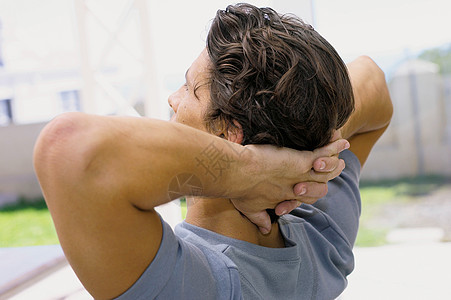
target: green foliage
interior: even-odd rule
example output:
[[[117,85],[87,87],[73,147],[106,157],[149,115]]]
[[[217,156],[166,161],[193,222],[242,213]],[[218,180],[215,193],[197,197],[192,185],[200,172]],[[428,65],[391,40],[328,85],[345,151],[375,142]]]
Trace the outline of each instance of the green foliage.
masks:
[[[360,188],[362,203],[362,209],[360,219],[360,224],[356,242],[356,246],[364,247],[379,246],[386,243],[385,237],[388,230],[388,228],[378,228],[373,226],[372,223],[373,219],[379,214],[382,206],[388,203],[396,200],[396,193],[393,187],[390,187],[384,184],[379,185],[361,186]]]
[[[422,52],[419,56],[419,58],[425,60],[438,64],[440,68],[440,72],[443,74],[451,74],[451,44],[444,47],[439,47],[426,50]]]
[[[388,229],[378,228],[370,228],[366,226],[360,226],[356,242],[356,246],[363,247],[372,247],[381,246],[386,244],[386,236],[388,232]]]
[[[30,246],[52,244],[58,244],[57,236],[47,207],[43,199],[39,199],[33,202],[22,200],[16,204],[4,207],[0,209],[0,247],[11,247]]]
[[[181,209],[182,217],[183,221],[186,217],[187,209],[186,197],[185,199],[184,197],[180,199],[180,203]]]
[[[419,176],[421,177],[406,178],[395,180],[388,180],[373,182],[361,182],[360,188],[362,203],[362,213],[361,213],[359,230],[356,242],[356,245],[361,247],[378,246],[386,244],[385,235],[393,228],[377,226],[373,225],[381,213],[381,210],[384,206],[396,203],[403,203],[407,204],[410,202],[415,201],[417,197],[429,195],[443,185],[449,183],[449,179],[439,176]]]

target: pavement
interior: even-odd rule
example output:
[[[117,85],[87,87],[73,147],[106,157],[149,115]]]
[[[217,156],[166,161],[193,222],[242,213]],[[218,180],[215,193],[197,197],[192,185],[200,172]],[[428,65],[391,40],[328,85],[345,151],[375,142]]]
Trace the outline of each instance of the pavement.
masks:
[[[11,248],[0,248],[0,299],[31,300],[69,299],[76,300],[93,299],[85,290],[68,263],[60,246],[58,245],[49,245],[47,246],[42,246]]]
[[[356,248],[354,252],[356,263],[355,271],[348,277],[348,286],[339,299],[344,300],[381,300],[400,300],[404,299],[415,300],[432,299],[436,300],[445,299],[451,299],[451,243],[411,243],[365,248]]]
[[[338,299],[343,300],[371,299],[398,300],[407,299],[411,300],[420,299],[451,299],[451,243],[443,243],[429,237],[421,238],[426,236],[424,230],[419,230],[415,235],[411,231],[402,233],[398,232],[391,245],[366,248],[355,248],[356,269],[348,278],[349,283],[348,287]],[[23,300],[54,300],[58,299],[73,300],[84,300],[92,298],[83,287],[73,271],[65,259],[60,247],[56,245],[16,248],[6,248],[0,249],[0,299]]]

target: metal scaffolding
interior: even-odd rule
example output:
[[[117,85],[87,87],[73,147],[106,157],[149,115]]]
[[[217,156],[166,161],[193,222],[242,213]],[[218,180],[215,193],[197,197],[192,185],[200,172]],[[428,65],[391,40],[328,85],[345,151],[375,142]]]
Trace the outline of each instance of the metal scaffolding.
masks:
[[[98,90],[102,91],[116,108],[116,114],[123,115],[140,116],[133,106],[132,99],[126,99],[101,71],[105,65],[107,56],[115,46],[120,47],[143,67],[142,77],[141,81],[144,87],[144,116],[154,118],[165,119],[161,106],[166,104],[158,101],[159,92],[156,77],[156,69],[153,59],[153,53],[152,40],[149,21],[149,13],[146,0],[128,0],[115,24],[112,28],[105,23],[101,19],[89,5],[88,0],[74,0],[75,12],[79,41],[81,64],[81,72],[83,82],[81,92],[81,105],[84,112],[95,114],[99,112],[98,105]],[[132,52],[118,38],[121,31],[133,16],[138,16],[140,35],[139,35],[142,57],[138,57]],[[93,54],[89,44],[88,34],[89,30],[88,18],[92,18],[108,35],[107,41],[103,46],[100,56],[96,59]],[[173,227],[182,220],[181,215],[180,201],[176,200],[156,208],[166,221]],[[116,2],[109,2],[110,6]],[[138,14],[132,14],[137,10]]]
[[[141,65],[143,69],[141,81],[144,87],[143,101],[145,110],[144,111],[145,116],[156,118],[165,118],[158,113],[161,111],[158,101],[159,92],[156,77],[156,69],[153,59],[153,53],[152,40],[149,22],[149,16],[147,4],[147,0],[128,0],[123,8],[119,17],[113,26],[106,24],[98,15],[87,0],[74,0],[75,16],[78,34],[80,52],[82,81],[81,98],[81,106],[83,111],[89,113],[99,113],[98,102],[98,92],[102,91],[116,108],[116,113],[125,115],[140,116],[133,107],[132,99],[126,99],[121,93],[108,79],[100,70],[105,66],[106,58],[114,47],[120,47],[133,59]],[[139,24],[140,36],[139,34],[142,57],[138,57],[121,42],[118,37],[125,26],[133,17]],[[90,30],[89,25],[88,18],[94,20],[96,25],[102,28],[107,35],[107,42],[103,45],[100,56],[94,58],[88,36]],[[116,2],[109,2],[108,5],[114,5]],[[137,21],[135,15],[139,16]],[[139,14],[132,14],[137,11]]]

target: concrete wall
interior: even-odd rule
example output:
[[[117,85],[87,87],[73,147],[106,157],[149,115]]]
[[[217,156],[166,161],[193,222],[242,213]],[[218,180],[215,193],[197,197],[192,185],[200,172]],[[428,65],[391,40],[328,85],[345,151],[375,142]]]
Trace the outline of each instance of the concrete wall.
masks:
[[[45,125],[45,123],[39,123],[27,125],[13,125],[6,127],[0,127],[0,205],[17,200],[21,196],[32,198],[40,196],[41,194],[40,188],[34,173],[32,161],[32,154],[34,145],[39,133]]]
[[[450,103],[451,98],[447,92],[450,82],[447,78],[443,78],[438,72],[438,67],[431,63],[419,61],[410,61],[400,67],[389,82],[389,88],[394,107],[394,113],[391,125],[374,148],[362,173],[362,179],[379,179],[434,174],[451,175],[451,141],[450,137],[451,107]]]

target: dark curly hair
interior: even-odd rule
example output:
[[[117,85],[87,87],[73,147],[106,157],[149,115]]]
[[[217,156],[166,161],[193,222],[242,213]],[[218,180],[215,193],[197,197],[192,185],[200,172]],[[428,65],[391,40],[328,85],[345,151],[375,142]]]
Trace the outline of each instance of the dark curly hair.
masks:
[[[247,4],[237,4],[218,11],[213,21],[207,37],[207,49],[212,65],[210,77],[211,102],[205,116],[207,127],[212,131],[234,127],[233,120],[238,121],[242,127],[244,137],[242,144],[270,144],[302,150],[312,150],[327,144],[333,134],[333,130],[342,127],[355,107],[352,89],[346,66],[333,47],[309,25],[293,15],[280,15],[270,8],[260,8]]]

